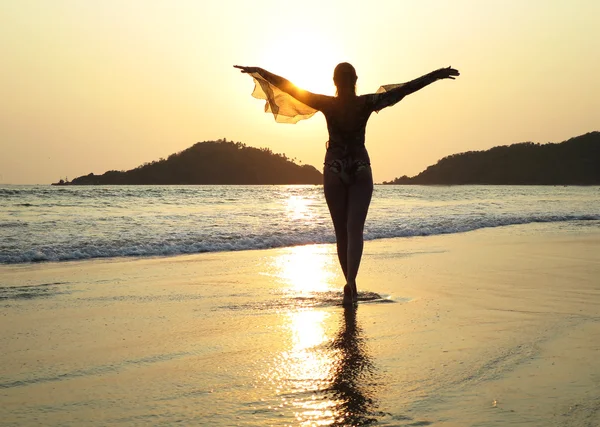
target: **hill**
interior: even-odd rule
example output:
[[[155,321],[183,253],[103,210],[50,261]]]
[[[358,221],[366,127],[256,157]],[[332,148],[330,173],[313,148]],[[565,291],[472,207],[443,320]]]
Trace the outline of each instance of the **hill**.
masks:
[[[311,165],[299,165],[282,154],[275,154],[269,149],[260,149],[249,147],[239,142],[229,142],[225,140],[199,142],[186,150],[171,155],[166,159],[162,159],[141,165],[134,169],[126,171],[108,171],[101,175],[90,174],[76,178],[69,182],[60,182],[54,185],[160,185],[183,184],[322,184],[322,174]]]
[[[485,151],[473,151],[447,156],[414,177],[402,176],[384,184],[456,185],[465,184],[516,185],[600,185],[600,132],[591,132],[560,143],[537,144],[531,142],[519,143],[508,146],[498,146]]]

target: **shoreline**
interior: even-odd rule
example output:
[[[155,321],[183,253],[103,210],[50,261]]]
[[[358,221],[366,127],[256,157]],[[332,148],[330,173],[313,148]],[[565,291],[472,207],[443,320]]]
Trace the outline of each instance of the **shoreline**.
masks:
[[[365,238],[365,246],[371,244],[382,241],[386,241],[435,238],[446,236],[458,236],[468,234],[508,228],[515,228],[520,233],[550,233],[554,234],[561,233],[566,229],[572,232],[576,231],[580,228],[588,228],[593,232],[600,229],[600,219],[571,219],[562,221],[548,221],[521,223],[483,227],[459,232],[448,232],[436,234],[403,236],[390,237],[369,239]],[[335,243],[308,243],[299,245],[249,249],[208,251],[195,253],[181,253],[161,255],[136,255],[114,256],[61,260],[57,261],[49,260],[12,263],[0,263],[0,270],[4,268],[34,266],[88,262],[120,262],[178,258],[183,257],[193,257],[213,254],[226,253],[233,254],[243,252],[264,251],[286,249],[297,247],[329,245],[335,245]]]
[[[583,426],[600,422],[600,404],[596,392],[600,383],[600,283],[600,230],[596,227],[543,224],[484,229],[458,234],[367,241],[358,285],[364,299],[369,291],[382,295],[382,300],[360,302],[354,315],[340,307],[342,282],[332,244],[140,259],[105,259],[0,267],[5,286],[29,286],[30,295],[4,294],[0,332],[0,398],[0,424],[93,425],[167,424],[268,425],[312,423],[357,423],[374,420],[383,425],[474,426],[478,425]]]

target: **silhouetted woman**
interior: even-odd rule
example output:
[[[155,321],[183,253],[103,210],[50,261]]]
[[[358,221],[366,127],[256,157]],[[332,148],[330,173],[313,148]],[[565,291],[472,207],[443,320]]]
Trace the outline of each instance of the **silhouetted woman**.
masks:
[[[369,158],[365,145],[365,131],[367,122],[372,112],[394,105],[406,96],[438,80],[459,76],[459,71],[449,67],[439,69],[407,83],[383,86],[374,94],[356,96],[357,73],[350,63],[340,63],[335,67],[333,79],[337,92],[335,97],[316,94],[298,88],[286,79],[258,67],[234,66],[254,77],[256,84],[253,96],[267,100],[265,110],[273,113],[278,122],[294,123],[301,119],[308,118],[320,110],[325,116],[329,134],[324,165],[324,192],[335,230],[338,258],[347,283],[344,288],[343,305],[350,305],[357,300],[356,279],[363,251],[363,230],[373,190],[373,181]]]

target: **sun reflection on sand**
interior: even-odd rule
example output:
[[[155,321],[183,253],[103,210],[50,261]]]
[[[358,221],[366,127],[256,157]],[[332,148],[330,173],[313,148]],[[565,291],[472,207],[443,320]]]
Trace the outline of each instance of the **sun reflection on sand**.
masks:
[[[330,315],[322,311],[309,310],[289,313],[289,326],[292,338],[292,345],[290,350],[285,353],[287,378],[293,378],[293,390],[303,392],[319,389],[325,383],[330,376],[331,362],[331,355],[326,352],[313,351],[330,340],[326,333],[324,324]]]
[[[307,426],[333,425],[333,426],[370,424],[383,414],[376,412],[375,392],[379,387],[377,370],[369,357],[365,341],[361,336],[361,329],[357,326],[355,309],[345,309],[340,320],[340,311],[316,310],[310,309],[283,313],[289,332],[290,341],[289,350],[283,352],[274,360],[270,370],[266,374],[266,378],[274,387],[279,404],[277,409],[291,414],[300,425]]]
[[[333,259],[332,249],[324,245],[309,245],[289,248],[274,259],[275,274],[284,282],[287,292],[297,294],[308,294],[316,292],[332,291],[333,290],[338,291],[341,286],[335,283],[337,277],[335,260]]]
[[[327,346],[331,341],[331,313],[325,311],[304,310],[285,314],[291,340],[289,350],[280,354],[268,375],[270,380],[274,385],[283,407],[293,412],[294,417],[302,425],[327,425],[332,423],[323,421],[332,419],[335,406],[335,402],[325,396],[319,396],[319,391],[328,389],[331,383],[332,370],[335,363],[332,352],[327,351]]]
[[[363,425],[371,423],[381,414],[376,412],[375,392],[378,387],[378,374],[370,359],[365,342],[357,325],[355,308],[337,310],[332,307],[340,303],[343,280],[333,245],[307,245],[280,249],[269,261],[263,274],[271,276],[277,289],[276,293],[282,292],[285,303],[279,305],[281,310],[278,314],[286,336],[284,349],[275,356],[262,376],[262,380],[270,384],[276,394],[269,401],[268,409],[292,416],[301,426],[328,426]],[[310,200],[290,194],[286,201],[289,219],[304,221],[311,219]]]

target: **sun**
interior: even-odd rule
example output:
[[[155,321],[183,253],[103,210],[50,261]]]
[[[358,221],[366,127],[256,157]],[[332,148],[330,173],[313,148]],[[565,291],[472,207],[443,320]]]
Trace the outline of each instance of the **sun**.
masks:
[[[286,78],[299,87],[314,93],[329,95],[335,95],[335,89],[332,78],[337,56],[335,48],[327,38],[315,32],[303,34],[301,38],[284,37],[278,38],[267,45],[261,55],[261,66],[274,73]]]

